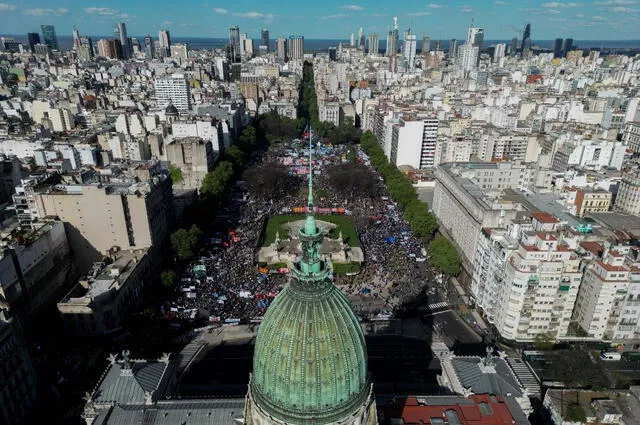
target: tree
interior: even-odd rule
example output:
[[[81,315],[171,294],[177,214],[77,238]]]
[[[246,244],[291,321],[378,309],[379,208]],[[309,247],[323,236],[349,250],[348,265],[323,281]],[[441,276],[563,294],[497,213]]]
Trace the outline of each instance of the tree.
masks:
[[[217,200],[221,198],[224,193],[229,187],[234,174],[234,171],[232,163],[227,161],[221,161],[212,172],[207,173],[204,178],[200,190],[201,194],[210,199]]]
[[[235,169],[238,170],[244,165],[245,153],[241,149],[234,145],[233,145],[225,150],[224,155],[225,159],[232,163]]]
[[[326,173],[329,184],[333,187],[334,191],[340,195],[348,199],[352,199],[357,196],[368,197],[373,197],[377,195],[378,191],[375,178],[369,168],[361,164],[347,163],[332,166],[327,169]]]
[[[182,261],[188,261],[192,259],[197,252],[202,234],[201,230],[195,225],[194,225],[188,230],[184,229],[180,229],[170,235],[171,243],[174,252],[178,259]]]
[[[183,176],[182,171],[180,168],[176,167],[173,165],[169,165],[169,175],[171,179],[172,183],[176,183],[177,184],[182,182],[183,180]]]
[[[431,242],[429,249],[430,260],[436,269],[442,273],[452,276],[456,275],[460,272],[461,262],[460,258],[454,245],[445,236],[439,236]]]
[[[171,289],[176,285],[177,281],[177,277],[176,273],[172,270],[166,270],[168,271],[163,271],[160,276],[161,280],[161,284],[167,289]]]
[[[256,146],[257,142],[257,135],[256,130],[253,126],[249,126],[244,128],[238,138],[237,145],[242,151],[246,153],[250,153]]]
[[[300,182],[298,179],[290,175],[287,169],[283,164],[274,162],[260,164],[260,166],[251,168],[245,171],[242,179],[246,181],[248,188],[252,195],[260,199],[267,200],[285,196],[294,191],[296,185]]]

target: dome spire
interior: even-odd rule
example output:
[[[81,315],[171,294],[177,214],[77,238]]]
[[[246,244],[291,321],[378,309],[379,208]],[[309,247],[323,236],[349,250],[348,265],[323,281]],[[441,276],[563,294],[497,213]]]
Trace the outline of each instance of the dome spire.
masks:
[[[313,174],[312,151],[312,129],[310,124],[309,129],[309,166],[308,189],[308,207],[311,214],[313,213],[313,184],[312,180]]]

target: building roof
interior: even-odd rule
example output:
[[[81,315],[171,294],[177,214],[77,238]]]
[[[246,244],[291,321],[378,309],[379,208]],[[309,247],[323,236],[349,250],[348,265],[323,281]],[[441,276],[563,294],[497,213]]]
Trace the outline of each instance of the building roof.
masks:
[[[462,386],[476,394],[491,394],[507,396],[508,395],[518,397],[522,396],[523,392],[505,361],[500,358],[493,358],[494,368],[489,368],[483,367],[484,358],[475,357],[453,357],[451,360],[453,367]]]
[[[127,405],[144,404],[146,400],[145,393],[152,393],[158,390],[169,363],[161,362],[137,362],[132,362],[130,372],[123,363],[117,362],[113,363],[108,370],[99,386],[93,394],[92,401],[97,404],[107,403],[116,403],[120,405]]]
[[[393,419],[402,419],[402,423],[406,425],[420,424],[425,425],[515,425],[524,425],[529,423],[517,403],[510,397],[484,395],[473,395],[468,398],[458,397],[439,397],[435,396],[421,397],[408,397],[389,407],[378,404],[378,410],[382,413],[381,425],[396,423]]]
[[[178,424],[199,425],[237,425],[242,424],[244,409],[244,398],[234,399],[182,400],[173,400],[161,401],[152,406],[139,405],[131,406],[116,406],[111,409],[101,411],[93,425],[129,425],[133,424],[156,425],[173,425]]]
[[[545,212],[535,212],[531,214],[533,218],[542,223],[558,223],[560,222],[557,218],[550,214]]]

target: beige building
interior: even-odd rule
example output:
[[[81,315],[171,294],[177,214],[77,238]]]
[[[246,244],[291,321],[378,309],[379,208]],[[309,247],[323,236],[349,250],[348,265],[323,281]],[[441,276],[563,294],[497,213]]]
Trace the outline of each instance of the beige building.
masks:
[[[94,263],[88,275],[82,278],[72,289],[57,305],[63,321],[65,329],[69,334],[86,336],[107,335],[121,329],[124,321],[132,310],[140,305],[145,280],[153,270],[152,258],[147,253],[147,249],[120,251],[115,253],[111,264],[101,263]]]
[[[121,176],[117,179],[113,176],[101,176],[110,181],[103,183],[95,179],[96,183],[51,185],[40,188],[36,194],[36,207],[38,217],[56,216],[65,223],[70,244],[81,270],[86,271],[92,263],[99,260],[114,247],[122,249],[137,249],[148,248],[161,244],[167,236],[172,215],[172,189],[170,179],[162,174],[154,174],[147,166],[141,165],[142,169],[130,171],[135,175]]]
[[[631,173],[625,174],[622,180],[620,181],[617,195],[615,203],[615,210],[621,212],[638,216],[640,215],[640,172]]]
[[[593,212],[606,212],[610,209],[612,197],[611,193],[605,190],[600,189],[598,190],[591,190],[581,189],[576,192],[576,197],[575,201],[576,209],[576,216],[583,217],[586,213]]]
[[[213,148],[212,143],[204,140],[198,137],[188,137],[174,140],[166,146],[167,159],[174,166],[180,169],[182,173],[182,181],[173,183],[174,188],[183,189],[199,189],[206,174],[214,169],[217,153]]]

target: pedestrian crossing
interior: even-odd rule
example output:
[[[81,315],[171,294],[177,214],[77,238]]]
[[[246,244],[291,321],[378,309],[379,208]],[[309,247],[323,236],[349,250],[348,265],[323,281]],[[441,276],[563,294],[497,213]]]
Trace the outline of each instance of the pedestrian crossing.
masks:
[[[531,396],[540,396],[540,383],[538,378],[532,371],[526,362],[518,358],[505,358],[508,364],[522,387],[526,389]]]
[[[449,308],[449,307],[448,303],[444,302],[439,302],[437,303],[433,303],[428,305],[428,309],[432,311],[442,310],[445,309]]]

